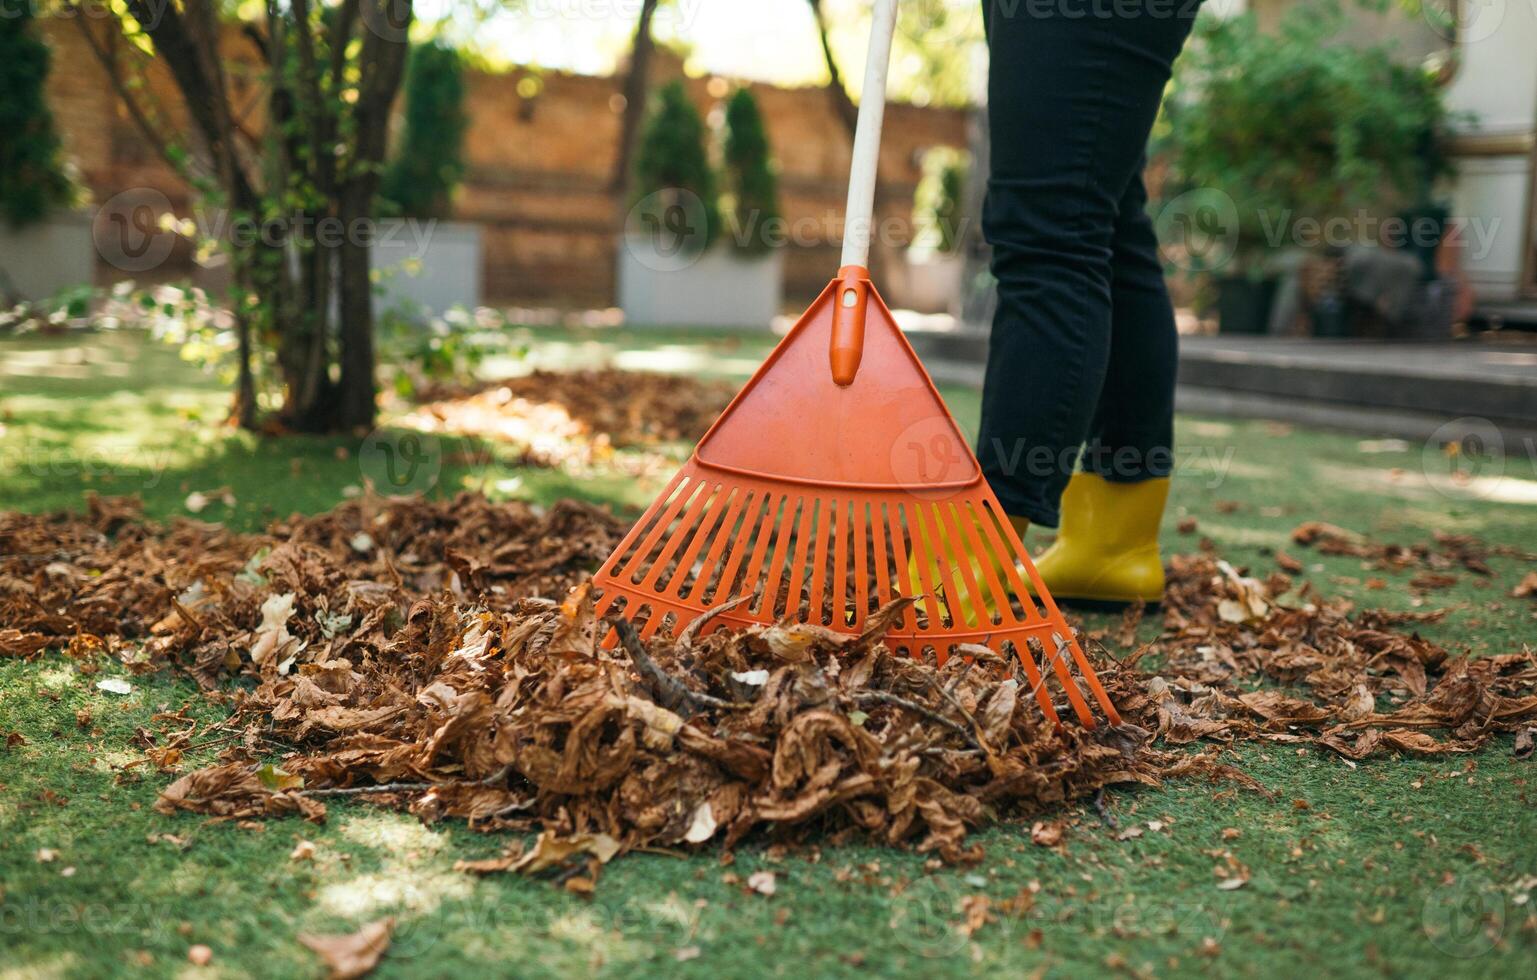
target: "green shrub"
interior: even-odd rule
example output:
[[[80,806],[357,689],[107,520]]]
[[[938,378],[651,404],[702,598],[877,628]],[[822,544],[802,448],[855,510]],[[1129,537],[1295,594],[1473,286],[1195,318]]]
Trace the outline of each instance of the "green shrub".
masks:
[[[1240,258],[1252,258],[1261,247],[1287,241],[1291,224],[1303,218],[1320,220],[1360,212],[1380,216],[1426,195],[1429,182],[1450,171],[1446,159],[1434,149],[1450,121],[1441,90],[1427,70],[1397,63],[1390,45],[1351,46],[1333,41],[1344,16],[1333,2],[1313,2],[1291,9],[1274,32],[1262,32],[1252,14],[1225,19],[1202,18],[1180,66],[1154,149],[1168,158],[1171,179],[1165,198],[1194,187],[1221,191],[1237,206]]]
[[[665,231],[676,246],[691,253],[708,249],[718,235],[721,225],[715,176],[707,155],[705,125],[680,81],[673,81],[658,91],[656,102],[643,128],[636,153],[631,218],[635,228],[648,232]]]
[[[0,129],[0,218],[17,228],[42,220],[52,208],[71,203],[76,190],[63,167],[61,144],[44,97],[51,56],[48,47],[33,31],[33,5],[13,2],[0,17]]]
[[[915,226],[914,246],[922,250],[930,249],[943,254],[952,254],[960,248],[964,221],[964,197],[970,160],[968,152],[952,147],[941,147],[928,149],[922,156],[922,174],[915,189],[913,211]]]
[[[410,56],[406,81],[404,131],[393,160],[383,176],[380,195],[406,216],[424,218],[443,217],[450,213],[453,193],[464,176],[462,145],[467,123],[462,58],[457,50],[437,41],[415,46]]]
[[[777,179],[771,165],[769,141],[757,101],[749,89],[739,87],[728,101],[725,115],[724,168],[726,191],[730,198],[734,242],[740,250],[749,254],[760,254],[769,250],[771,243],[765,231],[780,219]]]

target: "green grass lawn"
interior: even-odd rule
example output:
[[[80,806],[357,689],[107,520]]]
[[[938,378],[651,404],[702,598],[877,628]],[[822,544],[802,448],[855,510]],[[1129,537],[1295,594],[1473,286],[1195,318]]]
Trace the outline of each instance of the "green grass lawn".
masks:
[[[222,711],[175,676],[134,677],[131,695],[106,694],[84,665],[52,654],[35,663],[0,662],[0,747],[13,731],[25,741],[0,749],[0,976],[320,975],[318,961],[294,939],[299,932],[343,932],[388,914],[401,924],[379,976],[558,976],[673,972],[687,976],[1134,974],[1532,976],[1537,969],[1537,815],[1532,762],[1515,761],[1507,738],[1474,755],[1430,760],[1376,758],[1354,765],[1315,750],[1244,745],[1232,759],[1275,791],[1272,799],[1205,781],[1110,794],[1108,811],[1143,834],[1123,841],[1086,806],[1068,809],[1069,830],[1059,850],[1031,845],[1027,827],[1006,823],[977,835],[988,855],[981,867],[932,870],[915,854],[854,844],[780,851],[759,840],[724,867],[716,850],[691,858],[636,853],[610,865],[589,902],[535,880],[469,877],[451,870],[455,860],[495,855],[504,840],[358,805],[332,802],[326,827],[281,819],[250,829],[150,809],[169,777],[147,766],[132,738],[164,710],[215,721]],[[1527,568],[1515,558],[1494,558],[1491,580],[1461,573],[1453,587],[1416,596],[1406,574],[1367,569],[1359,559],[1323,557],[1289,544],[1289,531],[1304,520],[1327,520],[1382,540],[1414,545],[1444,530],[1537,552],[1537,471],[1519,458],[1485,470],[1473,491],[1442,481],[1438,454],[1262,423],[1180,419],[1180,467],[1166,530],[1166,551],[1193,551],[1204,536],[1231,562],[1266,574],[1280,548],[1306,562],[1304,578],[1325,594],[1392,609],[1451,607],[1448,617],[1421,630],[1457,651],[1514,652],[1537,637],[1537,604],[1508,595]],[[236,505],[212,504],[196,516],[253,529],[274,516],[327,509],[373,472],[367,443],[357,439],[259,438],[218,427],[227,396],[219,384],[130,334],[0,342],[0,510],[79,508],[84,490],[142,495],[152,516],[185,515],[188,493],[229,486]],[[587,363],[744,376],[768,345],[763,338],[536,330],[529,360],[491,369]],[[622,509],[645,505],[657,484],[616,472],[587,479],[518,465],[505,448],[442,439],[434,494],[470,487],[539,501],[576,493]],[[1225,851],[1251,870],[1250,882],[1233,892],[1217,888]],[[747,893],[739,882],[761,867],[778,873],[774,897]],[[945,391],[962,424],[975,424],[975,394]],[[985,896],[995,915],[966,936],[957,927]],[[213,948],[213,964],[199,971],[185,957],[193,943]],[[301,838],[317,845],[313,861],[289,857]],[[212,759],[212,746],[185,761],[189,767]]]

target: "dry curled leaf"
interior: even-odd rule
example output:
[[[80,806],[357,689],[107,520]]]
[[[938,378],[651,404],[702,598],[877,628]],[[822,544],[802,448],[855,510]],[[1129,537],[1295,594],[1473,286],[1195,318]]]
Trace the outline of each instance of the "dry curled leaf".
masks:
[[[530,875],[535,875],[568,862],[580,856],[591,855],[601,863],[608,863],[621,849],[619,842],[606,834],[581,834],[562,837],[546,830],[536,841],[534,846],[509,866],[510,870]]]
[[[354,934],[334,935],[300,933],[298,941],[315,952],[327,968],[330,980],[351,980],[365,975],[373,970],[389,947],[395,924],[393,916],[366,924]]]
[[[1054,847],[1062,842],[1064,831],[1064,824],[1060,821],[1036,821],[1031,828],[1030,835],[1032,843],[1046,847]]]

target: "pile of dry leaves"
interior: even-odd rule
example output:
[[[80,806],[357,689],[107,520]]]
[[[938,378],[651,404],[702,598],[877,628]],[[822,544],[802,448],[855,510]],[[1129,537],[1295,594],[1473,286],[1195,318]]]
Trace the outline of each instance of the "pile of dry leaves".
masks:
[[[124,501],[94,499],[87,516],[0,516],[0,656],[63,647],[78,657],[105,652],[141,672],[175,664],[234,705],[220,762],[171,782],[157,805],[238,819],[292,813],[323,820],[326,798],[347,794],[409,809],[426,821],[458,816],[483,829],[541,829],[535,848],[468,869],[539,871],[580,859],[592,866],[633,846],[735,842],[751,831],[868,835],[962,860],[978,856],[964,837],[984,821],[1088,795],[1107,785],[1197,774],[1254,782],[1216,760],[1219,744],[1192,753],[1185,742],[1254,739],[1317,743],[1353,759],[1384,749],[1423,753],[1471,750],[1497,732],[1517,732],[1517,751],[1528,751],[1537,713],[1537,660],[1529,650],[1467,661],[1403,629],[1412,617],[1350,611],[1293,585],[1281,574],[1261,582],[1212,557],[1175,558],[1162,636],[1120,662],[1101,655],[1096,666],[1127,722],[1114,730],[1047,727],[1017,666],[997,659],[952,660],[942,667],[890,654],[880,642],[888,610],[859,638],[794,624],[701,634],[698,625],[642,645],[620,621],[618,646],[607,650],[585,580],[622,531],[605,513],[569,502],[547,511],[464,496],[448,504],[363,498],[326,515],[275,525],[266,535],[235,535],[204,523],[144,524]],[[210,735],[188,729],[149,744],[148,758],[173,771],[183,748]],[[1134,613],[1119,636],[1130,646]]]
[[[569,372],[543,371],[466,388],[436,388],[425,393],[420,406],[401,420],[401,424],[426,431],[491,439],[520,447],[524,464],[579,470],[601,460],[613,468],[614,449],[658,446],[665,443],[697,441],[728,403],[735,390],[730,384],[665,374],[611,370],[588,370]],[[644,456],[627,461],[632,472],[647,472],[656,468]]]
[[[87,514],[0,515],[0,655],[29,655],[43,649],[62,648],[76,654],[105,650],[135,671],[157,671],[172,662],[190,671],[205,688],[252,665],[253,631],[276,615],[280,595],[293,594],[298,621],[288,626],[304,645],[350,634],[365,611],[395,603],[402,607],[418,597],[443,594],[491,610],[505,610],[529,596],[562,595],[606,558],[625,527],[604,510],[577,501],[562,501],[546,511],[521,502],[494,503],[468,492],[448,501],[363,496],[322,515],[278,521],[264,534],[235,534],[216,524],[179,518],[166,528],[143,520],[136,499],[87,496]]]

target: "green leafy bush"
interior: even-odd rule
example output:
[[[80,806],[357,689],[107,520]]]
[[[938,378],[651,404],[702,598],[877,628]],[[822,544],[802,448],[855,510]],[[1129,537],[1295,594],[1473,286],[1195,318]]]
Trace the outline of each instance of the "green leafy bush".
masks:
[[[946,254],[952,254],[959,248],[964,222],[964,194],[969,165],[969,153],[952,147],[935,147],[924,153],[921,176],[914,195],[914,218],[917,228],[914,244]]]
[[[1287,241],[1296,221],[1362,213],[1382,216],[1424,195],[1429,182],[1449,172],[1448,160],[1435,149],[1450,120],[1441,90],[1428,70],[1398,63],[1389,45],[1354,46],[1334,41],[1343,17],[1338,6],[1326,0],[1292,8],[1273,32],[1261,32],[1254,15],[1202,19],[1180,65],[1154,150],[1168,159],[1171,179],[1165,198],[1196,187],[1223,192],[1237,208],[1240,258]]]
[[[780,219],[777,179],[771,165],[769,142],[757,101],[749,89],[739,88],[733,94],[726,105],[724,152],[724,173],[735,243],[740,250],[749,254],[761,254],[773,247],[766,231]]]
[[[462,58],[457,50],[437,41],[416,46],[411,52],[405,84],[405,116],[403,133],[394,158],[383,176],[380,195],[405,215],[419,218],[444,217],[450,212],[453,193],[464,176],[462,145],[467,122]]]
[[[721,226],[716,179],[707,154],[705,125],[680,81],[673,81],[658,91],[656,103],[643,128],[637,149],[632,194],[632,220],[641,231],[665,231],[679,248],[689,252],[705,251],[716,240]]]
[[[0,120],[0,218],[17,228],[42,220],[53,208],[71,203],[77,192],[62,163],[62,147],[44,96],[51,57],[50,50],[33,30],[33,4],[11,3],[0,17]]]

